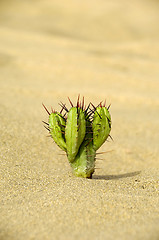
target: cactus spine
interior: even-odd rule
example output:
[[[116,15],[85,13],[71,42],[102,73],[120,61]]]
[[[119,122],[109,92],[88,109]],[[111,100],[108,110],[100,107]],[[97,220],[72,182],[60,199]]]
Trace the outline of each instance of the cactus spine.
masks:
[[[45,106],[43,105],[45,109],[49,115],[49,119],[48,123],[44,122],[47,126],[47,130],[49,130],[51,136],[55,142],[60,148],[66,152],[68,159],[73,171],[73,174],[78,177],[91,178],[93,173],[94,173],[95,167],[96,152],[106,140],[110,136],[111,124],[111,117],[109,111],[109,107],[107,108],[104,103],[102,106],[101,102],[96,108],[91,102],[86,109],[84,106],[84,96],[82,102],[80,102],[78,97],[76,106],[74,106],[69,98],[68,98],[72,107],[68,110],[63,103],[59,104],[62,108],[60,114],[52,109],[51,113],[47,110]],[[63,110],[66,112],[62,115]]]

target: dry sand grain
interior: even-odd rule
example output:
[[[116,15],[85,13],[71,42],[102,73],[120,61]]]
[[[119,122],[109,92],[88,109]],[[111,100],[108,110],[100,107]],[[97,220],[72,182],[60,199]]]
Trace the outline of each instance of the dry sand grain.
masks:
[[[48,0],[30,1],[1,1],[0,16],[0,129],[1,140],[0,161],[0,209],[0,240],[49,240],[53,239],[62,240],[98,239],[155,240],[159,239],[159,104],[159,2],[154,0],[137,1],[129,2],[125,0],[115,1],[92,0],[80,1]],[[47,116],[41,105],[42,101],[49,107],[59,109],[58,101],[67,102],[67,95],[75,102],[78,92],[86,97],[86,102],[92,101],[96,104],[102,100],[107,99],[107,104],[111,103],[112,127],[112,134],[114,141],[103,145],[100,151],[115,150],[102,156],[104,161],[97,161],[97,169],[92,180],[73,177],[66,157],[58,154],[61,152],[51,139],[44,137],[48,134],[42,125],[42,120],[47,121]]]

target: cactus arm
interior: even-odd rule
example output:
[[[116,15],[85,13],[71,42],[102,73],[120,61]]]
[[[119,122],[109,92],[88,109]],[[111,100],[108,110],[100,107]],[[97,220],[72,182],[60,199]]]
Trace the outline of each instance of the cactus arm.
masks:
[[[62,150],[66,151],[66,145],[64,133],[65,133],[65,124],[66,124],[64,119],[63,118],[61,114],[54,112],[56,113],[51,113],[49,116],[49,123],[50,133],[52,137],[55,142]]]
[[[71,162],[73,162],[78,152],[80,146],[85,136],[86,127],[85,118],[83,111],[80,108],[72,107],[68,113],[67,118],[65,133],[66,143],[67,152],[68,160]]]
[[[95,112],[94,115],[92,126],[93,134],[93,141],[94,149],[97,151],[101,145],[105,142],[109,135],[111,128],[111,118],[109,112],[106,107],[97,107]]]

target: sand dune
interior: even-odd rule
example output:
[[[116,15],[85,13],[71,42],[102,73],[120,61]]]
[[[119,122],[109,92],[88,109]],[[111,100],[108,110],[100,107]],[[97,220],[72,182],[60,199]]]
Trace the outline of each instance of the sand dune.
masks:
[[[0,16],[0,101],[1,133],[0,168],[1,172],[0,189],[1,210],[0,225],[0,240],[63,239],[136,239],[155,240],[159,239],[159,149],[158,145],[159,139],[159,43],[159,2],[151,0],[129,2],[125,0],[116,1],[90,0],[82,1],[27,1],[1,1]],[[47,121],[47,115],[42,106],[42,101],[49,108],[60,109],[58,103],[62,101],[68,104],[67,95],[75,102],[79,93],[85,98],[87,104],[91,101],[95,104],[106,99],[108,106],[111,102],[112,130],[111,134],[114,140],[106,143],[101,147],[100,151],[115,150],[102,156],[103,160],[96,163],[97,168],[92,179],[74,178],[66,158],[50,138],[46,138],[47,133],[42,124],[42,120]]]

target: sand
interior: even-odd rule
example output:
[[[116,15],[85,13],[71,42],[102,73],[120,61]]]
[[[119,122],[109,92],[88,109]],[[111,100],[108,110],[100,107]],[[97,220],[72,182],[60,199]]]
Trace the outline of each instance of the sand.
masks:
[[[0,16],[0,131],[1,138],[0,159],[0,240],[48,240],[52,239],[63,240],[85,239],[92,240],[116,239],[155,240],[159,239],[159,120],[159,13],[159,2],[154,0],[139,1],[135,0],[131,2],[124,0],[116,1],[91,0],[81,1],[65,0],[13,1],[1,1]],[[42,106],[42,102],[49,108],[60,110],[59,101],[69,104],[67,96],[75,103],[79,93],[84,96],[87,104],[91,101],[96,105],[101,101],[106,99],[107,105],[111,104],[112,128],[111,134],[114,140],[105,143],[99,151],[112,151],[101,156],[102,160],[97,160],[95,172],[92,179],[81,179],[73,176],[67,159],[53,142],[51,138],[46,138],[48,134],[41,121],[47,121],[48,117]]]

